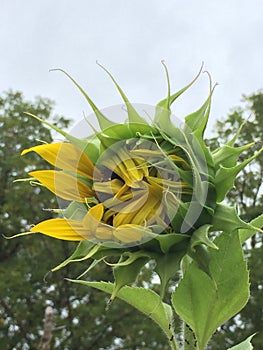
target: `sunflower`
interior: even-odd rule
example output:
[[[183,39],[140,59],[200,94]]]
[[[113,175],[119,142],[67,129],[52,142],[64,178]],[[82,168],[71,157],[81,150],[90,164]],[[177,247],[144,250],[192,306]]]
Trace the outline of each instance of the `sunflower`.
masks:
[[[117,142],[105,150],[94,165],[86,154],[74,145],[70,143],[64,143],[44,144],[24,150],[22,156],[30,152],[35,152],[52,165],[61,170],[39,170],[30,172],[29,175],[59,197],[67,201],[82,203],[83,214],[80,221],[69,218],[57,218],[44,221],[31,228],[31,232],[39,232],[60,239],[77,241],[86,240],[109,241],[113,240],[124,243],[139,242],[151,237],[146,233],[160,231],[172,232],[171,219],[167,213],[172,204],[175,209],[182,197],[191,199],[192,189],[190,185],[181,179],[177,170],[178,165],[189,172],[190,165],[172,148],[167,152],[162,151],[160,146],[151,141],[136,138]]]
[[[238,133],[226,144],[211,151],[203,139],[209,115],[213,90],[210,83],[209,95],[201,107],[195,112],[185,117],[184,124],[177,120],[173,122],[171,116],[171,104],[194,83],[200,74],[201,70],[192,82],[176,93],[171,94],[167,69],[168,96],[156,105],[151,121],[147,122],[130,102],[111,74],[107,71],[124,100],[127,116],[127,122],[118,124],[108,119],[96,106],[90,98],[83,90],[69,75],[65,73],[83,94],[94,111],[101,129],[85,139],[78,139],[44,120],[34,117],[63,135],[67,141],[58,143],[44,144],[24,150],[22,156],[33,151],[57,169],[51,170],[36,170],[29,173],[31,179],[38,182],[67,203],[65,207],[54,210],[60,217],[41,222],[31,228],[30,233],[38,232],[55,238],[80,242],[74,254],[57,268],[64,266],[70,262],[93,258],[95,264],[112,256],[120,258],[114,266],[116,285],[114,296],[123,285],[133,282],[142,267],[150,260],[156,261],[155,270],[161,278],[161,297],[169,280],[179,268],[180,261],[186,254],[204,266],[209,258],[206,247],[217,248],[210,237],[210,233],[221,230],[235,231],[240,228],[255,229],[240,219],[235,209],[222,204],[227,193],[233,187],[235,178],[240,171],[259,154],[262,150],[238,164],[238,156],[245,150],[254,145],[250,144],[237,148],[233,146]]]

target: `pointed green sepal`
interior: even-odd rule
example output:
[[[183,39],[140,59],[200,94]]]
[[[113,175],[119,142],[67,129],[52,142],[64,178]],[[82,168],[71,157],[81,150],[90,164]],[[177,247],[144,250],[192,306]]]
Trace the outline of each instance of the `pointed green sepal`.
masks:
[[[142,267],[149,261],[149,257],[144,257],[138,256],[135,260],[131,261],[128,265],[120,265],[121,263],[113,268],[113,272],[115,280],[115,286],[110,298],[109,303],[113,301],[120,290],[121,288],[134,282],[135,282],[136,279]]]
[[[210,240],[208,236],[209,230],[211,227],[211,225],[207,224],[200,227],[196,230],[194,232],[191,237],[190,244],[190,249],[194,252],[199,245],[204,245],[209,247],[213,249],[218,249],[218,248],[214,243],[214,242]]]
[[[245,119],[247,120],[244,120],[242,124],[241,124],[239,128],[235,134],[227,143],[228,146],[234,146],[234,145],[240,134],[243,128],[247,122],[249,118]]]
[[[254,334],[250,336],[244,341],[239,344],[234,346],[234,347],[229,348],[228,350],[253,350],[253,346],[251,342],[252,338],[254,337],[256,333],[254,333]]]
[[[159,254],[155,256],[156,266],[155,265],[155,270],[159,277],[161,282],[160,287],[160,296],[161,300],[163,300],[168,284],[168,283],[176,274],[179,271],[180,267],[180,263],[185,253],[184,251],[178,251],[180,252],[175,252],[163,254]]]
[[[247,229],[240,229],[239,232],[240,240],[242,244],[247,240],[253,236],[258,231],[262,233],[263,223],[263,214],[261,214],[261,215],[252,220],[249,224],[251,228]]]
[[[92,257],[99,250],[99,246],[93,244],[89,241],[81,241],[71,256],[57,266],[52,269],[52,272],[56,271],[64,267],[70,263],[83,261]]]
[[[244,222],[238,215],[237,211],[235,207],[230,207],[226,205],[219,203],[221,204],[217,204],[213,218],[212,223],[212,225],[210,231],[223,231],[232,232],[238,229],[254,230],[254,226],[253,228],[249,223]]]
[[[59,71],[65,74],[74,84],[79,90],[85,98],[93,110],[96,116],[101,129],[103,130],[104,129],[116,124],[103,115],[91,99],[88,95],[83,89],[67,72],[62,69],[52,69],[49,71]]]
[[[72,219],[74,220],[81,221],[83,218],[87,213],[87,206],[82,203],[73,201],[68,205],[69,206],[65,209],[61,209],[61,215],[62,213],[64,217],[68,219]]]
[[[263,147],[253,155],[241,163],[233,167],[229,168],[219,165],[219,168],[215,176],[215,184],[217,191],[217,201],[220,202],[223,200],[230,189],[233,188],[235,179],[239,172],[248,164],[258,156],[261,155],[259,154],[263,151]]]
[[[197,263],[202,270],[208,274],[210,274],[209,267],[210,257],[210,253],[207,247],[209,247],[212,249],[218,249],[218,247],[209,239],[208,235],[211,225],[204,225],[199,228],[192,234],[190,243],[188,251],[188,255]]]
[[[113,82],[120,94],[127,108],[128,118],[129,118],[129,122],[134,123],[147,124],[146,120],[140,116],[132,105],[129,101],[127,97],[119,85],[116,81],[112,74],[103,66],[97,62],[97,63],[109,76]]]
[[[85,260],[91,259],[100,260],[107,257],[112,256],[119,256],[122,254],[122,250],[96,244],[90,241],[81,241],[74,252],[73,252],[71,256],[57,266],[52,269],[53,272],[58,270],[62,268],[71,263],[84,261]]]
[[[193,133],[201,143],[204,143],[203,139],[203,135],[206,128],[210,112],[211,106],[211,101],[215,86],[211,90],[209,95],[207,99],[201,107],[195,112],[185,117],[185,126],[186,124],[185,131],[187,133]]]
[[[79,139],[69,134],[51,123],[50,123],[31,113],[26,112],[24,113],[36,119],[42,123],[48,126],[63,136],[69,141],[84,152],[94,164],[95,164],[99,156],[99,149],[97,140],[98,139],[93,136],[85,139]]]
[[[207,246],[201,245],[197,245],[199,246],[196,246],[194,251],[190,249],[188,251],[188,256],[197,264],[198,268],[205,272],[207,275],[211,276],[211,274],[209,268],[209,264],[211,259],[210,256],[210,252]]]
[[[236,164],[238,158],[241,153],[246,150],[253,146],[255,143],[253,142],[240,147],[233,147],[228,145],[224,145],[221,147],[215,150],[212,154],[214,162],[215,168],[217,170],[222,166],[228,168],[234,167]]]
[[[194,79],[188,84],[186,86],[175,93],[171,95],[170,94],[170,85],[168,72],[167,67],[163,64],[165,68],[166,77],[168,86],[168,96],[164,99],[159,102],[156,107],[156,112],[154,120],[155,125],[156,124],[162,128],[166,129],[167,125],[169,128],[169,125],[173,125],[170,119],[170,113],[171,115],[170,108],[171,106],[178,97],[191,87],[201,74],[203,67],[203,63],[198,73]]]
[[[185,234],[174,233],[170,233],[168,234],[154,234],[150,235],[154,238],[154,240],[158,242],[160,249],[161,252],[165,254],[169,252],[174,252],[182,250],[186,250],[187,247],[190,239],[190,236],[189,236]]]
[[[122,256],[121,261],[114,263],[107,262],[105,258],[105,263],[110,266],[114,267],[118,267],[125,266],[132,264],[135,261],[141,258],[149,258],[150,260],[150,255],[147,253],[143,251],[139,251],[135,252],[126,252],[122,254]]]

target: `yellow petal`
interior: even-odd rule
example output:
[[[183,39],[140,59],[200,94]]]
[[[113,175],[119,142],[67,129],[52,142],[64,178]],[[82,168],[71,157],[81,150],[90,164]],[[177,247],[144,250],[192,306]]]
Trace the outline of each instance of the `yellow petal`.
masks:
[[[111,224],[113,216],[115,215],[115,211],[111,210],[106,210],[104,214],[103,219],[105,223],[109,223],[110,222]]]
[[[30,229],[31,232],[39,232],[46,235],[62,240],[79,241],[92,238],[89,233],[87,229],[83,226],[81,222],[74,220],[69,220],[62,218],[55,218],[57,219],[52,219],[41,222]]]
[[[117,152],[110,151],[107,157],[102,161],[101,165],[107,168],[119,176],[128,186],[133,187],[138,187],[137,182],[140,182],[143,178],[145,174],[149,170],[144,169],[139,166],[143,160],[138,159],[134,160],[130,152],[123,148],[121,148],[115,151]]]
[[[112,234],[113,228],[110,226],[101,223],[104,213],[104,207],[102,203],[100,203],[89,209],[88,213],[85,216],[82,221],[84,226],[87,227],[92,235],[101,240],[107,240],[111,239],[113,235]]]
[[[124,194],[128,192],[129,193],[130,193],[129,188],[130,190],[129,186],[128,186],[125,184],[124,184],[115,195],[115,198],[120,199]]]
[[[122,196],[118,197],[116,195],[107,199],[103,200],[104,206],[109,209],[113,210],[117,212],[124,210],[127,212],[130,209],[125,207],[132,201],[134,202],[139,197],[136,193],[136,199],[134,193],[131,192],[130,189],[128,191],[120,195]],[[100,195],[99,198],[101,198]]]
[[[113,179],[111,180],[102,182],[94,180],[94,182],[93,186],[95,191],[107,194],[114,195],[118,193],[122,188],[123,187],[123,183],[121,180],[117,179]]]
[[[183,169],[188,170],[190,169],[190,165],[182,158],[176,155],[172,154],[168,156],[170,157],[169,158],[174,161],[174,162],[179,163],[182,165]]]
[[[102,203],[100,203],[89,209],[89,210],[82,220],[84,226],[88,228],[94,235],[97,228],[100,223],[104,213],[104,208]]]
[[[159,157],[157,158],[163,157],[163,152],[157,149],[158,150],[147,149],[143,149],[137,148],[139,149],[133,149],[129,152],[131,152],[131,154],[142,157],[144,159],[150,158],[153,157]]]
[[[188,193],[192,193],[192,190],[188,184],[182,181],[177,181],[166,179],[159,178],[150,176],[148,176],[147,179],[148,182],[155,187],[161,187],[164,189],[168,188],[172,190],[177,190],[177,192],[180,191],[180,192],[184,190],[184,191],[188,190],[187,194]]]
[[[133,187],[138,187],[137,183],[142,180],[144,175],[143,171],[140,170],[142,169],[137,169],[137,166],[131,158],[127,158],[129,159],[124,160],[117,164],[117,167],[113,169],[115,173],[123,179],[128,186]]]
[[[63,170],[71,171],[80,174],[89,178],[92,178],[94,167],[93,163],[90,160],[82,151],[72,144],[68,143],[64,143],[60,143],[46,144],[40,145],[23,150],[22,155],[26,154],[32,151],[35,152],[48,162],[54,166]]]
[[[147,201],[148,191],[148,185],[144,182],[142,181],[140,185],[141,185],[139,189],[133,190],[129,189],[129,187],[124,187],[122,188],[123,190],[127,189],[126,192],[122,193],[122,190],[117,194],[114,197],[106,199],[104,202],[105,207],[106,207],[117,212],[128,213],[142,207],[145,202]]]
[[[159,221],[159,216],[161,215],[163,220],[163,211],[164,207],[163,198],[163,192],[162,187],[156,185],[152,185],[144,183],[147,187],[147,190],[137,191],[135,196],[127,203],[123,202],[123,207],[114,207],[113,209],[117,208],[119,209],[113,219],[113,226],[118,227],[121,225],[130,223],[136,225],[144,225],[147,221],[147,225],[151,223]]]
[[[109,226],[103,225],[101,225],[97,227],[96,234],[96,238],[100,240],[109,240],[113,238],[113,228]]]
[[[115,238],[125,243],[128,243],[140,241],[143,235],[143,231],[144,229],[142,226],[129,224],[125,224],[120,226],[113,231],[113,234]]]
[[[35,178],[48,189],[55,194],[60,197],[64,199],[72,201],[85,202],[85,197],[89,197],[93,195],[93,191],[86,185],[81,182],[75,177],[65,173],[61,171],[51,170],[41,170],[39,171],[34,171],[29,173],[29,175]]]

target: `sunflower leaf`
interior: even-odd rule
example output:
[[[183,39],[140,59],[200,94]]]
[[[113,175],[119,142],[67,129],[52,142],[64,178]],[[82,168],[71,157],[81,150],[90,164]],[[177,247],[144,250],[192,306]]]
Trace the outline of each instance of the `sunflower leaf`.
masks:
[[[253,348],[252,343],[251,345],[251,340],[254,336],[256,334],[252,334],[254,335],[249,336],[246,340],[237,345],[235,345],[235,346],[228,349],[229,350],[252,350]]]
[[[118,292],[118,297],[134,307],[149,317],[157,323],[161,328],[170,340],[173,336],[171,326],[173,322],[172,310],[171,306],[161,301],[159,295],[152,290],[138,287],[133,287],[125,286]],[[78,280],[68,280],[72,282],[81,284],[98,289],[109,294],[112,294],[114,290],[114,284],[109,282],[93,282]]]
[[[200,349],[204,349],[215,330],[244,307],[249,297],[249,279],[247,267],[244,257],[237,230],[235,232],[229,233],[223,232],[220,236],[216,238],[215,243],[219,249],[217,250],[207,247],[210,255],[209,268],[210,276],[205,272],[193,261],[186,270],[185,274],[172,296],[172,301],[174,308],[180,317],[191,327],[195,334]]]

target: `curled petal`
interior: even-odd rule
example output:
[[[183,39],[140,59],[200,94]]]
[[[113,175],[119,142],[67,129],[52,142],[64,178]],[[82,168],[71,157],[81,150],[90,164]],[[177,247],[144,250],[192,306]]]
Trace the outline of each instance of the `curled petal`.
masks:
[[[112,180],[100,182],[98,181],[94,182],[94,186],[93,186],[96,192],[98,192],[103,193],[109,195],[117,195],[121,191],[124,186],[126,191],[127,186],[122,184],[124,182],[118,179],[112,179]]]
[[[92,178],[94,166],[90,159],[78,148],[72,144],[62,142],[60,143],[46,144],[40,145],[23,150],[22,155],[26,154],[30,152],[35,152],[52,165],[60,169],[78,173],[89,178]]]
[[[60,197],[66,200],[81,202],[85,202],[85,198],[93,195],[93,191],[85,184],[81,182],[75,177],[65,173],[61,171],[51,170],[42,170],[38,171],[35,171],[28,173],[35,178],[48,189],[55,194]]]
[[[113,237],[113,228],[109,226],[105,225],[100,225],[97,227],[96,234],[96,238],[102,240],[111,240]]]
[[[56,238],[64,240],[79,241],[94,238],[94,233],[96,232],[104,211],[102,204],[98,204],[90,209],[83,219],[82,221],[73,220],[69,219],[61,218],[47,220],[40,223],[31,228],[30,232],[40,232],[43,234]],[[111,237],[108,234],[107,238]]]
[[[48,236],[63,240],[75,241],[79,241],[92,238],[88,230],[83,226],[82,222],[74,220],[70,220],[62,218],[55,218],[57,219],[52,219],[41,222],[30,229],[30,232],[39,232]]]
[[[89,209],[89,210],[82,220],[84,226],[88,228],[91,232],[95,233],[100,223],[104,213],[104,208],[102,203],[100,203]]]
[[[123,224],[125,225],[121,225],[113,231],[113,234],[115,238],[122,242],[127,243],[135,242],[140,241],[143,235],[143,230],[145,229],[141,226],[139,225],[127,224]]]

